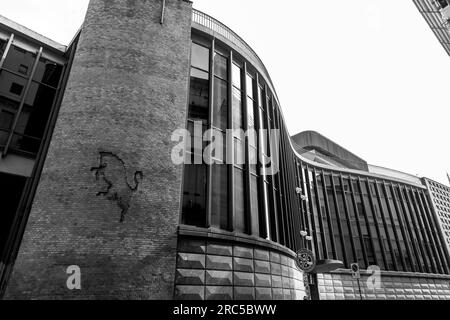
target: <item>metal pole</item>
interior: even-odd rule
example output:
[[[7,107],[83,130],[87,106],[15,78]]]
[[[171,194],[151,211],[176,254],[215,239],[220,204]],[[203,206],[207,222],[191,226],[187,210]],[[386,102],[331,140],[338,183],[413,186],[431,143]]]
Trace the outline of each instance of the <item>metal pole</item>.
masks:
[[[165,8],[166,4],[166,0],[163,0],[162,7],[161,17],[160,24],[163,24],[164,22]]]
[[[360,300],[363,300],[361,289],[360,283],[360,279],[358,277],[357,279],[358,287],[360,296]]]
[[[8,40],[6,47],[2,56],[0,60],[0,69],[2,69],[7,56],[14,39],[14,34],[11,34]]]

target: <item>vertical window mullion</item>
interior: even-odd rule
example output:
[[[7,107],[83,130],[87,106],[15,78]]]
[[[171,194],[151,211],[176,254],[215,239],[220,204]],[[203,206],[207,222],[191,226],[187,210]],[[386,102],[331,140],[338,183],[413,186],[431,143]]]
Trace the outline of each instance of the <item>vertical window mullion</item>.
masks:
[[[251,201],[250,167],[249,162],[249,154],[250,150],[249,143],[249,139],[245,139],[244,143],[245,147],[245,168],[244,177],[246,194],[247,196],[245,200],[246,210],[245,209],[246,219],[246,229],[248,234],[252,234]],[[241,86],[243,99],[242,100],[243,111],[244,131],[247,132],[248,128],[248,117],[249,107],[247,103],[247,85],[246,81],[247,69],[247,65],[245,61],[241,73]]]
[[[273,175],[279,175],[279,172],[275,173],[270,177],[271,181],[271,188],[270,192],[271,196],[271,203],[273,210],[272,209],[273,216],[269,217],[272,222],[273,220],[274,229],[272,233],[275,237],[277,242],[279,242],[280,237],[280,233],[279,231],[280,227],[278,223],[278,210],[275,201],[275,197],[276,199],[277,195],[275,191],[276,185],[276,179]],[[266,109],[270,108],[269,107],[269,98],[267,95],[267,85],[265,85],[265,93],[264,98],[265,96]],[[271,128],[274,124],[270,124],[270,120],[268,128]],[[272,161],[274,155],[272,153]],[[273,102],[271,102],[272,106],[273,106]]]
[[[268,216],[268,199],[266,199],[268,191],[266,186],[265,179],[265,170],[263,167],[263,163],[259,161],[261,155],[263,151],[262,144],[263,142],[262,137],[262,133],[261,129],[263,129],[262,121],[264,121],[263,116],[260,109],[260,103],[264,103],[261,101],[259,101],[259,76],[257,72],[253,84],[253,89],[254,109],[257,108],[257,115],[253,111],[254,117],[255,128],[258,134],[257,155],[258,159],[257,163],[258,163],[256,171],[257,171],[257,179],[260,192],[258,192],[259,206],[259,215],[258,213],[260,231],[263,228],[263,235],[265,235],[267,239],[272,240],[271,233]]]
[[[214,67],[215,38],[213,38],[211,42],[210,55],[209,60],[210,58],[209,83],[210,87],[209,88],[209,106],[208,125],[207,127],[210,131],[212,128],[214,107],[214,82],[215,78]],[[207,187],[206,196],[207,200],[206,213],[206,228],[211,228],[212,210],[212,166],[207,164]]]
[[[232,159],[232,163],[228,163],[228,198],[229,204],[228,209],[229,213],[228,218],[229,216],[228,224],[231,231],[233,232],[236,230],[235,221],[235,191],[234,184],[235,186],[234,171],[234,134],[226,134],[227,141],[226,142],[226,153],[224,156],[228,162],[228,158]],[[233,52],[229,49],[229,57],[227,66],[228,68],[227,72],[228,82],[228,126],[226,127],[233,129],[233,83],[232,73],[233,65]],[[228,152],[232,156],[227,157]]]

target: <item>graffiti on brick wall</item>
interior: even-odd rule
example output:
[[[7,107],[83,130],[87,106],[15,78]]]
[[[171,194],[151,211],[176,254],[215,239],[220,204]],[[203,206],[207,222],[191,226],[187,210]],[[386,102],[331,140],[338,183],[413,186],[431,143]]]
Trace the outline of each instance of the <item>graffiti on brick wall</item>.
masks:
[[[137,191],[144,177],[143,172],[139,171],[136,171],[133,176],[133,184],[129,184],[127,170],[124,161],[116,155],[110,152],[100,152],[99,167],[91,167],[91,172],[95,172],[96,181],[100,181],[103,185],[103,189],[97,193],[97,196],[102,196],[108,199],[108,200],[116,202],[120,209],[121,209],[120,222],[123,223],[130,207],[132,197]]]

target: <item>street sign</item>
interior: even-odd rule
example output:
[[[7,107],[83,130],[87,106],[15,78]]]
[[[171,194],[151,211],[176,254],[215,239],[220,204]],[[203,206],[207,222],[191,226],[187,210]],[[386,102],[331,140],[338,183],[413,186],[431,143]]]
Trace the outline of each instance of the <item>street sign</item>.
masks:
[[[357,263],[352,263],[351,266],[352,278],[355,279],[359,279],[361,278],[359,266]]]
[[[296,262],[299,269],[307,273],[311,272],[315,269],[316,265],[316,259],[314,253],[310,250],[303,248],[304,249],[300,249],[297,253],[297,257]]]

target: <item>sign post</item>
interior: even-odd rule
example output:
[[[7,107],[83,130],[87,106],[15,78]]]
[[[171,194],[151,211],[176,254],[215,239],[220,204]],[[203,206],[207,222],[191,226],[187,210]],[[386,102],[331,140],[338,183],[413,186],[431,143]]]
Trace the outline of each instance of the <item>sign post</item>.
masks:
[[[362,295],[360,283],[360,277],[361,279],[360,271],[358,263],[352,263],[351,266],[352,277],[353,279],[357,279],[358,287],[361,301],[362,299],[363,301]]]

